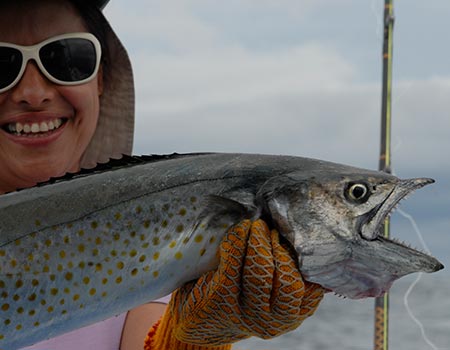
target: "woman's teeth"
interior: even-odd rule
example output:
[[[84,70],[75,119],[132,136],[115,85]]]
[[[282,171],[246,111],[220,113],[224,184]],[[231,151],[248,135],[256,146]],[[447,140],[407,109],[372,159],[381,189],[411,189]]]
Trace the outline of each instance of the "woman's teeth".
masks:
[[[8,124],[7,129],[10,133],[14,133],[18,135],[29,134],[45,133],[59,128],[63,124],[63,120],[61,118],[58,118],[48,121],[29,123],[23,123],[17,122]]]

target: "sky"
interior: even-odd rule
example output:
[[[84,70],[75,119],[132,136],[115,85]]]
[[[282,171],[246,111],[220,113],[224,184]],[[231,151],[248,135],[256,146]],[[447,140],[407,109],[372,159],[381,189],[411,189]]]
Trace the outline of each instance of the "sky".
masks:
[[[179,0],[175,1],[147,0],[112,0],[105,10],[106,15],[129,52],[133,64],[136,88],[136,132],[134,154],[210,151],[285,154],[316,158],[372,169],[378,168],[381,103],[381,64],[383,0],[302,1],[282,0]],[[395,25],[394,32],[392,158],[394,173],[401,178],[432,177],[438,182],[419,191],[401,205],[401,209],[413,216],[426,244],[422,245],[409,220],[398,214],[392,216],[392,235],[424,250],[428,248],[445,265],[450,266],[450,46],[448,42],[450,7],[448,0],[395,0]],[[439,274],[449,274],[447,269]]]

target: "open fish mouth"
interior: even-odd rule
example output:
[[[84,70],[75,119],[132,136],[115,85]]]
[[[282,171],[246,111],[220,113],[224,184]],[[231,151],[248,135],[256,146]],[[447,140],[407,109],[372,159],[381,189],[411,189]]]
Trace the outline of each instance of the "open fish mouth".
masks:
[[[384,201],[360,218],[360,228],[359,232],[362,238],[368,240],[373,240],[381,235],[381,227],[387,217],[391,214],[402,199],[416,190],[427,185],[436,182],[430,178],[417,178],[415,179],[400,180],[400,181],[391,192]]]

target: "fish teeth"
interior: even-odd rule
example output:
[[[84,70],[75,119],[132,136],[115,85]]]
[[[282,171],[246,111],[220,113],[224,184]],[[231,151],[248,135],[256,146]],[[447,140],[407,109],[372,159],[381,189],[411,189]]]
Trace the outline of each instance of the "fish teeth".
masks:
[[[9,132],[17,135],[30,134],[45,133],[59,128],[63,123],[63,118],[56,118],[46,121],[37,122],[29,123],[20,123],[22,122],[9,123],[6,128]]]

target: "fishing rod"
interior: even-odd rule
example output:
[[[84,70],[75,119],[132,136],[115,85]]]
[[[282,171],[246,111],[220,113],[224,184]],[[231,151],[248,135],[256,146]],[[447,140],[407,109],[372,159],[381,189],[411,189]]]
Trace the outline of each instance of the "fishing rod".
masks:
[[[379,170],[388,173],[392,173],[391,160],[391,116],[392,94],[392,65],[393,43],[394,12],[393,9],[393,0],[385,0],[384,9],[384,20],[383,51],[382,55],[383,65],[382,98],[381,123],[381,134],[379,166]],[[387,293],[383,296],[375,299],[375,321],[374,350],[388,350],[389,293]],[[390,234],[390,222],[387,217],[381,230],[384,237],[388,238]]]

